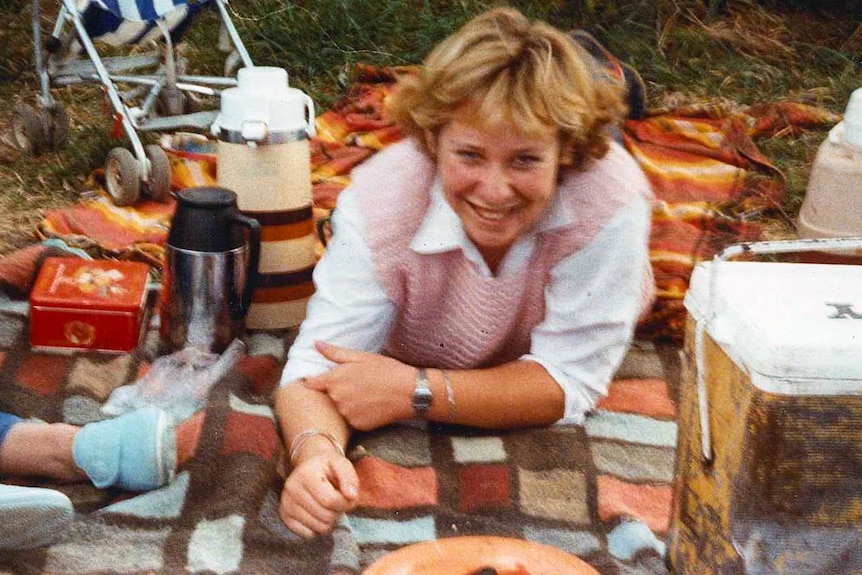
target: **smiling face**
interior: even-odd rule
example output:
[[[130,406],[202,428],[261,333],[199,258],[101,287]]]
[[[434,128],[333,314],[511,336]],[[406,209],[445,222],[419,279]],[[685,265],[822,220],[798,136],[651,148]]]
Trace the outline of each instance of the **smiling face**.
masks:
[[[458,111],[436,136],[427,134],[429,148],[436,156],[437,170],[446,200],[460,218],[467,235],[476,246],[491,270],[495,270],[511,245],[539,219],[556,191],[560,151],[557,131],[551,128],[538,135],[519,132],[516,125],[504,119],[486,127],[472,107],[464,107]]]

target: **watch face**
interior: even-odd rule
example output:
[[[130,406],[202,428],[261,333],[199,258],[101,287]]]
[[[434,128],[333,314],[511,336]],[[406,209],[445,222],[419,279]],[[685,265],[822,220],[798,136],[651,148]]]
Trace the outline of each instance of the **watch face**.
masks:
[[[419,387],[414,391],[412,403],[415,410],[421,412],[425,412],[430,408],[432,399],[431,389]]]

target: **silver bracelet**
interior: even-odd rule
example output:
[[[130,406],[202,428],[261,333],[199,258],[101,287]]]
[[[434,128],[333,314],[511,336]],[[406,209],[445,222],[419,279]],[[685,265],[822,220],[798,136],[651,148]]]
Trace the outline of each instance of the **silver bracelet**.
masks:
[[[444,369],[442,372],[446,389],[449,411],[448,422],[454,422],[456,413],[455,406],[454,390],[450,379],[448,371]]]
[[[292,441],[289,450],[288,461],[292,464],[296,455],[308,440],[316,436],[321,436],[327,439],[336,449],[342,457],[346,457],[345,452],[343,448],[334,436],[327,432],[315,429],[311,429],[302,432],[295,437]]]

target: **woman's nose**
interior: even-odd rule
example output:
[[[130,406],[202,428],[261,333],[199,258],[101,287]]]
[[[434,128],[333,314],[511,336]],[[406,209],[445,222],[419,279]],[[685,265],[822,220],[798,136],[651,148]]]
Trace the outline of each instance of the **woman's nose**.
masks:
[[[490,200],[499,200],[509,198],[512,194],[511,186],[508,176],[502,167],[491,165],[486,170],[482,180],[482,193]]]

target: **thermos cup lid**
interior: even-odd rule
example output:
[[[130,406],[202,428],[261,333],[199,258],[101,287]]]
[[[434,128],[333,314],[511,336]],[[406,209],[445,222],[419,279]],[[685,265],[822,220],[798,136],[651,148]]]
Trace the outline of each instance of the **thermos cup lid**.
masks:
[[[238,86],[222,90],[220,114],[216,124],[223,131],[242,133],[251,123],[258,123],[270,133],[282,133],[307,130],[309,122],[307,116],[310,99],[302,91],[288,86],[288,75],[286,70],[276,67],[257,66],[239,69],[237,76]]]

